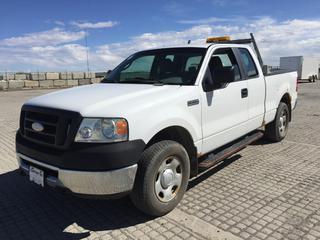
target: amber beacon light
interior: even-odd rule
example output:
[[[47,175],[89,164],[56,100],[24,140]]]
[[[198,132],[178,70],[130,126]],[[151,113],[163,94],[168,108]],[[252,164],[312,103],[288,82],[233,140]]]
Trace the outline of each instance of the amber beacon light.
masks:
[[[206,43],[220,42],[229,41],[231,40],[230,36],[223,36],[219,37],[210,37],[206,39]]]

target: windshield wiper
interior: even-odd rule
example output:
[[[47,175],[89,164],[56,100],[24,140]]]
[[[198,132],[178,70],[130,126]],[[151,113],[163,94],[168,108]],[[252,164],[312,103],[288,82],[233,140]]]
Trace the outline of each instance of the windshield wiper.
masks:
[[[133,78],[126,78],[125,81],[121,81],[124,83],[146,83],[144,84],[152,83],[156,85],[164,85],[164,83],[158,80],[154,79],[150,79],[139,77],[135,77]]]

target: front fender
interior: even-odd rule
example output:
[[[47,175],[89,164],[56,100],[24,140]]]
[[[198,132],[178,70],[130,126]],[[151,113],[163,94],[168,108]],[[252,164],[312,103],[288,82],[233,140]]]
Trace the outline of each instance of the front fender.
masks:
[[[198,151],[201,151],[201,141],[202,137],[201,120],[201,109],[199,105],[199,110],[193,109],[195,111],[184,111],[180,109],[170,109],[162,111],[154,112],[149,115],[142,118],[129,119],[129,136],[130,140],[137,139],[141,139],[147,144],[157,133],[166,128],[174,126],[184,127],[190,134]]]

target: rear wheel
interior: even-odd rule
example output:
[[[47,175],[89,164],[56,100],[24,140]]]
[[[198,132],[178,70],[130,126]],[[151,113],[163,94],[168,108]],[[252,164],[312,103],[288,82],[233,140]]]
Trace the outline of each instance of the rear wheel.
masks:
[[[289,123],[289,109],[286,103],[280,102],[279,107],[278,105],[276,116],[273,122],[269,123],[266,127],[265,132],[266,137],[271,140],[276,142],[280,142],[281,141],[286,137],[288,129]]]
[[[166,140],[154,144],[145,150],[138,165],[138,170],[133,190],[131,194],[131,198],[136,207],[140,210],[149,215],[157,216],[161,216],[169,212],[175,208],[182,198],[186,190],[188,183],[190,172],[190,164],[188,155],[183,146],[178,143],[173,141]]]

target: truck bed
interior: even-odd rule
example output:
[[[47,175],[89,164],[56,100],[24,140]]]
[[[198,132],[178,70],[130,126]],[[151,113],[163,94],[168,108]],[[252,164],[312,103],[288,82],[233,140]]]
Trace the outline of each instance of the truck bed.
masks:
[[[275,75],[283,74],[287,73],[296,72],[293,70],[279,69],[277,70],[275,70],[268,73],[264,74],[265,77]]]
[[[269,123],[269,122],[273,121],[279,103],[281,99],[278,98],[283,97],[285,93],[289,93],[291,102],[291,108],[293,109],[296,101],[297,95],[296,89],[297,79],[297,72],[284,70],[281,70],[270,73],[272,74],[265,75],[266,92],[265,107],[265,123]]]

